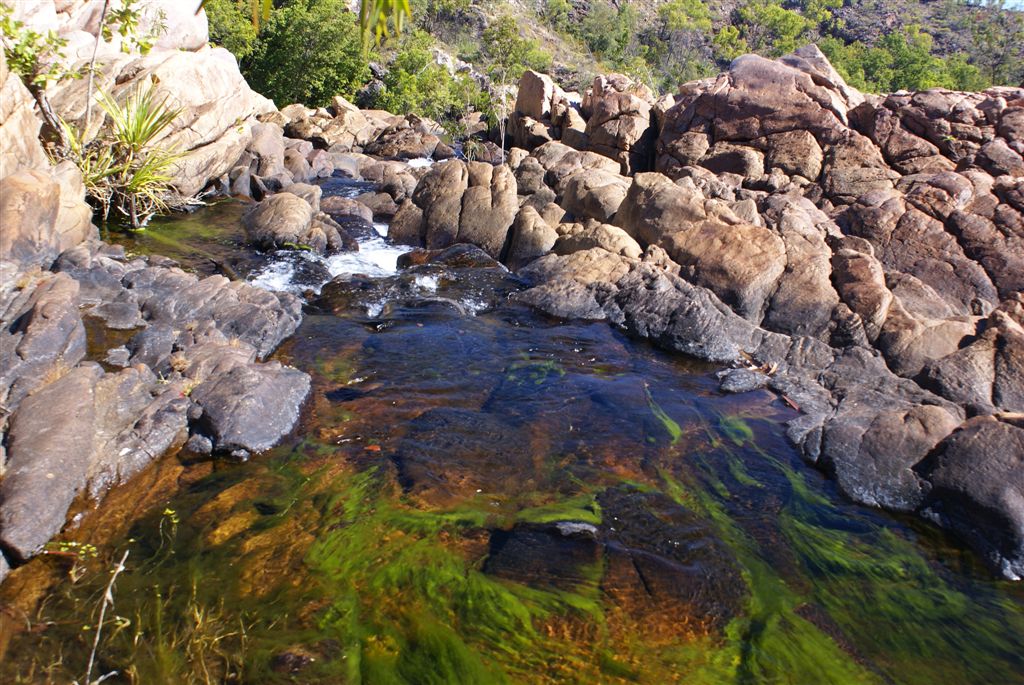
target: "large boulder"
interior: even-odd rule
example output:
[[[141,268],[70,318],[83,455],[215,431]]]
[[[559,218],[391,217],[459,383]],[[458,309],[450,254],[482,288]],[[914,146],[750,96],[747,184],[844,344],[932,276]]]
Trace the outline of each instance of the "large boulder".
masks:
[[[469,184],[462,198],[462,208],[459,223],[458,242],[469,243],[482,248],[487,254],[496,259],[503,255],[509,230],[519,211],[516,181],[511,169],[504,165],[496,167],[483,163],[471,162],[468,169]]]
[[[743,317],[755,324],[760,324],[776,285],[786,266],[786,251],[784,242],[775,232],[749,224],[726,225],[710,220],[692,228],[675,232],[662,240],[662,244],[672,259],[683,267],[681,273],[691,282],[708,288]]]
[[[1024,420],[1017,414],[992,417],[977,417],[967,421],[936,448],[934,454],[917,469],[919,474],[931,483],[931,489],[924,503],[924,511],[927,516],[958,532],[1008,578],[1017,579],[1024,577]]]
[[[256,121],[256,115],[275,110],[272,102],[251,90],[240,73],[236,59],[224,48],[213,48],[195,52],[168,50],[154,50],[143,56],[135,54],[118,55],[97,63],[95,87],[121,104],[133,93],[152,88],[156,99],[181,112],[155,144],[183,155],[172,171],[172,186],[184,196],[193,195],[231,170],[251,140],[250,128]],[[84,128],[87,93],[87,79],[61,81],[48,92],[55,111],[73,126]],[[89,135],[94,135],[104,121],[103,111],[94,105]]]
[[[564,183],[564,196],[561,204],[564,209],[578,219],[594,219],[603,223],[611,221],[618,211],[630,187],[630,182],[628,178],[617,173],[597,169],[593,170],[582,170],[567,178]]]
[[[624,175],[650,170],[652,166],[656,130],[652,124],[650,92],[644,87],[639,87],[630,80],[620,75],[612,75],[612,77],[600,76],[595,78],[591,89],[588,93],[587,104],[590,114],[585,131],[588,149],[609,157],[619,162]]]
[[[703,222],[707,217],[704,207],[704,197],[692,183],[677,184],[661,173],[645,173],[636,175],[616,215],[615,224],[622,228],[643,247],[659,243],[663,236],[670,235],[693,225]]]

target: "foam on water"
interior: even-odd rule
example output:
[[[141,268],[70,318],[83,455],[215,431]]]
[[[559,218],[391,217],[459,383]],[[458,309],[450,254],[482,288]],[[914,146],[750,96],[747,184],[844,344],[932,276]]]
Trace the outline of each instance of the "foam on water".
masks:
[[[337,254],[327,258],[326,264],[332,277],[336,277],[344,275],[361,274],[372,277],[385,277],[397,273],[397,261],[399,256],[411,250],[410,246],[392,245],[381,237],[360,241],[360,248],[358,252],[348,252]]]
[[[427,158],[417,158],[408,160],[407,163],[410,168],[428,168],[434,165],[434,160]]]

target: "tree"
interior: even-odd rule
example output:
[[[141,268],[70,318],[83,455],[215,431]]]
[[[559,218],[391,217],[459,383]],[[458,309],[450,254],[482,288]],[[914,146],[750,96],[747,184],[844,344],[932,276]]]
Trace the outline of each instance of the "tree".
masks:
[[[211,42],[226,48],[240,60],[248,56],[251,52],[257,36],[258,28],[247,14],[248,0],[206,0],[205,7],[208,19]]]
[[[313,106],[326,106],[336,93],[351,98],[369,78],[369,68],[355,16],[349,12],[345,0],[311,0],[295,2],[274,12],[261,29],[252,52],[243,62],[243,70],[252,87],[280,104],[299,102]]]
[[[1015,85],[1024,79],[1024,11],[1007,9],[1005,0],[971,0],[968,4],[975,8],[972,16],[971,29],[975,45],[973,60],[992,83],[1004,85]]]
[[[491,98],[494,108],[493,117],[497,122],[503,158],[504,154],[507,121],[511,107],[511,86],[522,74],[526,69],[546,70],[550,67],[551,57],[540,50],[535,41],[522,37],[517,23],[512,17],[504,15],[483,32],[484,55],[491,61],[488,70],[492,83]]]

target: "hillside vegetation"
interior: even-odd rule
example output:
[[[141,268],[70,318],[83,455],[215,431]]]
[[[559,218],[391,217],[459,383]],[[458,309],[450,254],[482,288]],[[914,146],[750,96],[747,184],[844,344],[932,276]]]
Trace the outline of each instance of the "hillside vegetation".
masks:
[[[207,3],[213,40],[236,53],[252,85],[282,105],[295,101],[324,106],[335,92],[358,100],[361,106],[415,112],[441,120],[458,120],[467,109],[481,111],[495,119],[502,86],[512,83],[525,68],[549,71],[566,87],[583,89],[598,72],[621,71],[662,92],[673,92],[681,83],[720,72],[738,55],[751,52],[773,57],[816,42],[851,85],[870,93],[943,87],[958,90],[981,90],[993,85],[1018,85],[1024,78],[1024,12],[1008,8],[1003,0],[939,0],[911,2],[888,0],[641,0],[414,0],[414,26],[366,51],[356,26],[357,17],[346,0],[279,0],[268,19],[253,27],[248,0],[211,0]]]

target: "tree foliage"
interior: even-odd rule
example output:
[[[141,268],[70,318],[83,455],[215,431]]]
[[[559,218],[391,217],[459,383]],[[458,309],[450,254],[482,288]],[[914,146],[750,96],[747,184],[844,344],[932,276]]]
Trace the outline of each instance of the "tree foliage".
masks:
[[[345,0],[299,0],[274,12],[261,28],[250,54],[243,62],[243,70],[252,87],[281,105],[298,101],[313,106],[325,106],[336,93],[351,98],[369,78],[369,68],[356,16],[348,10]]]

